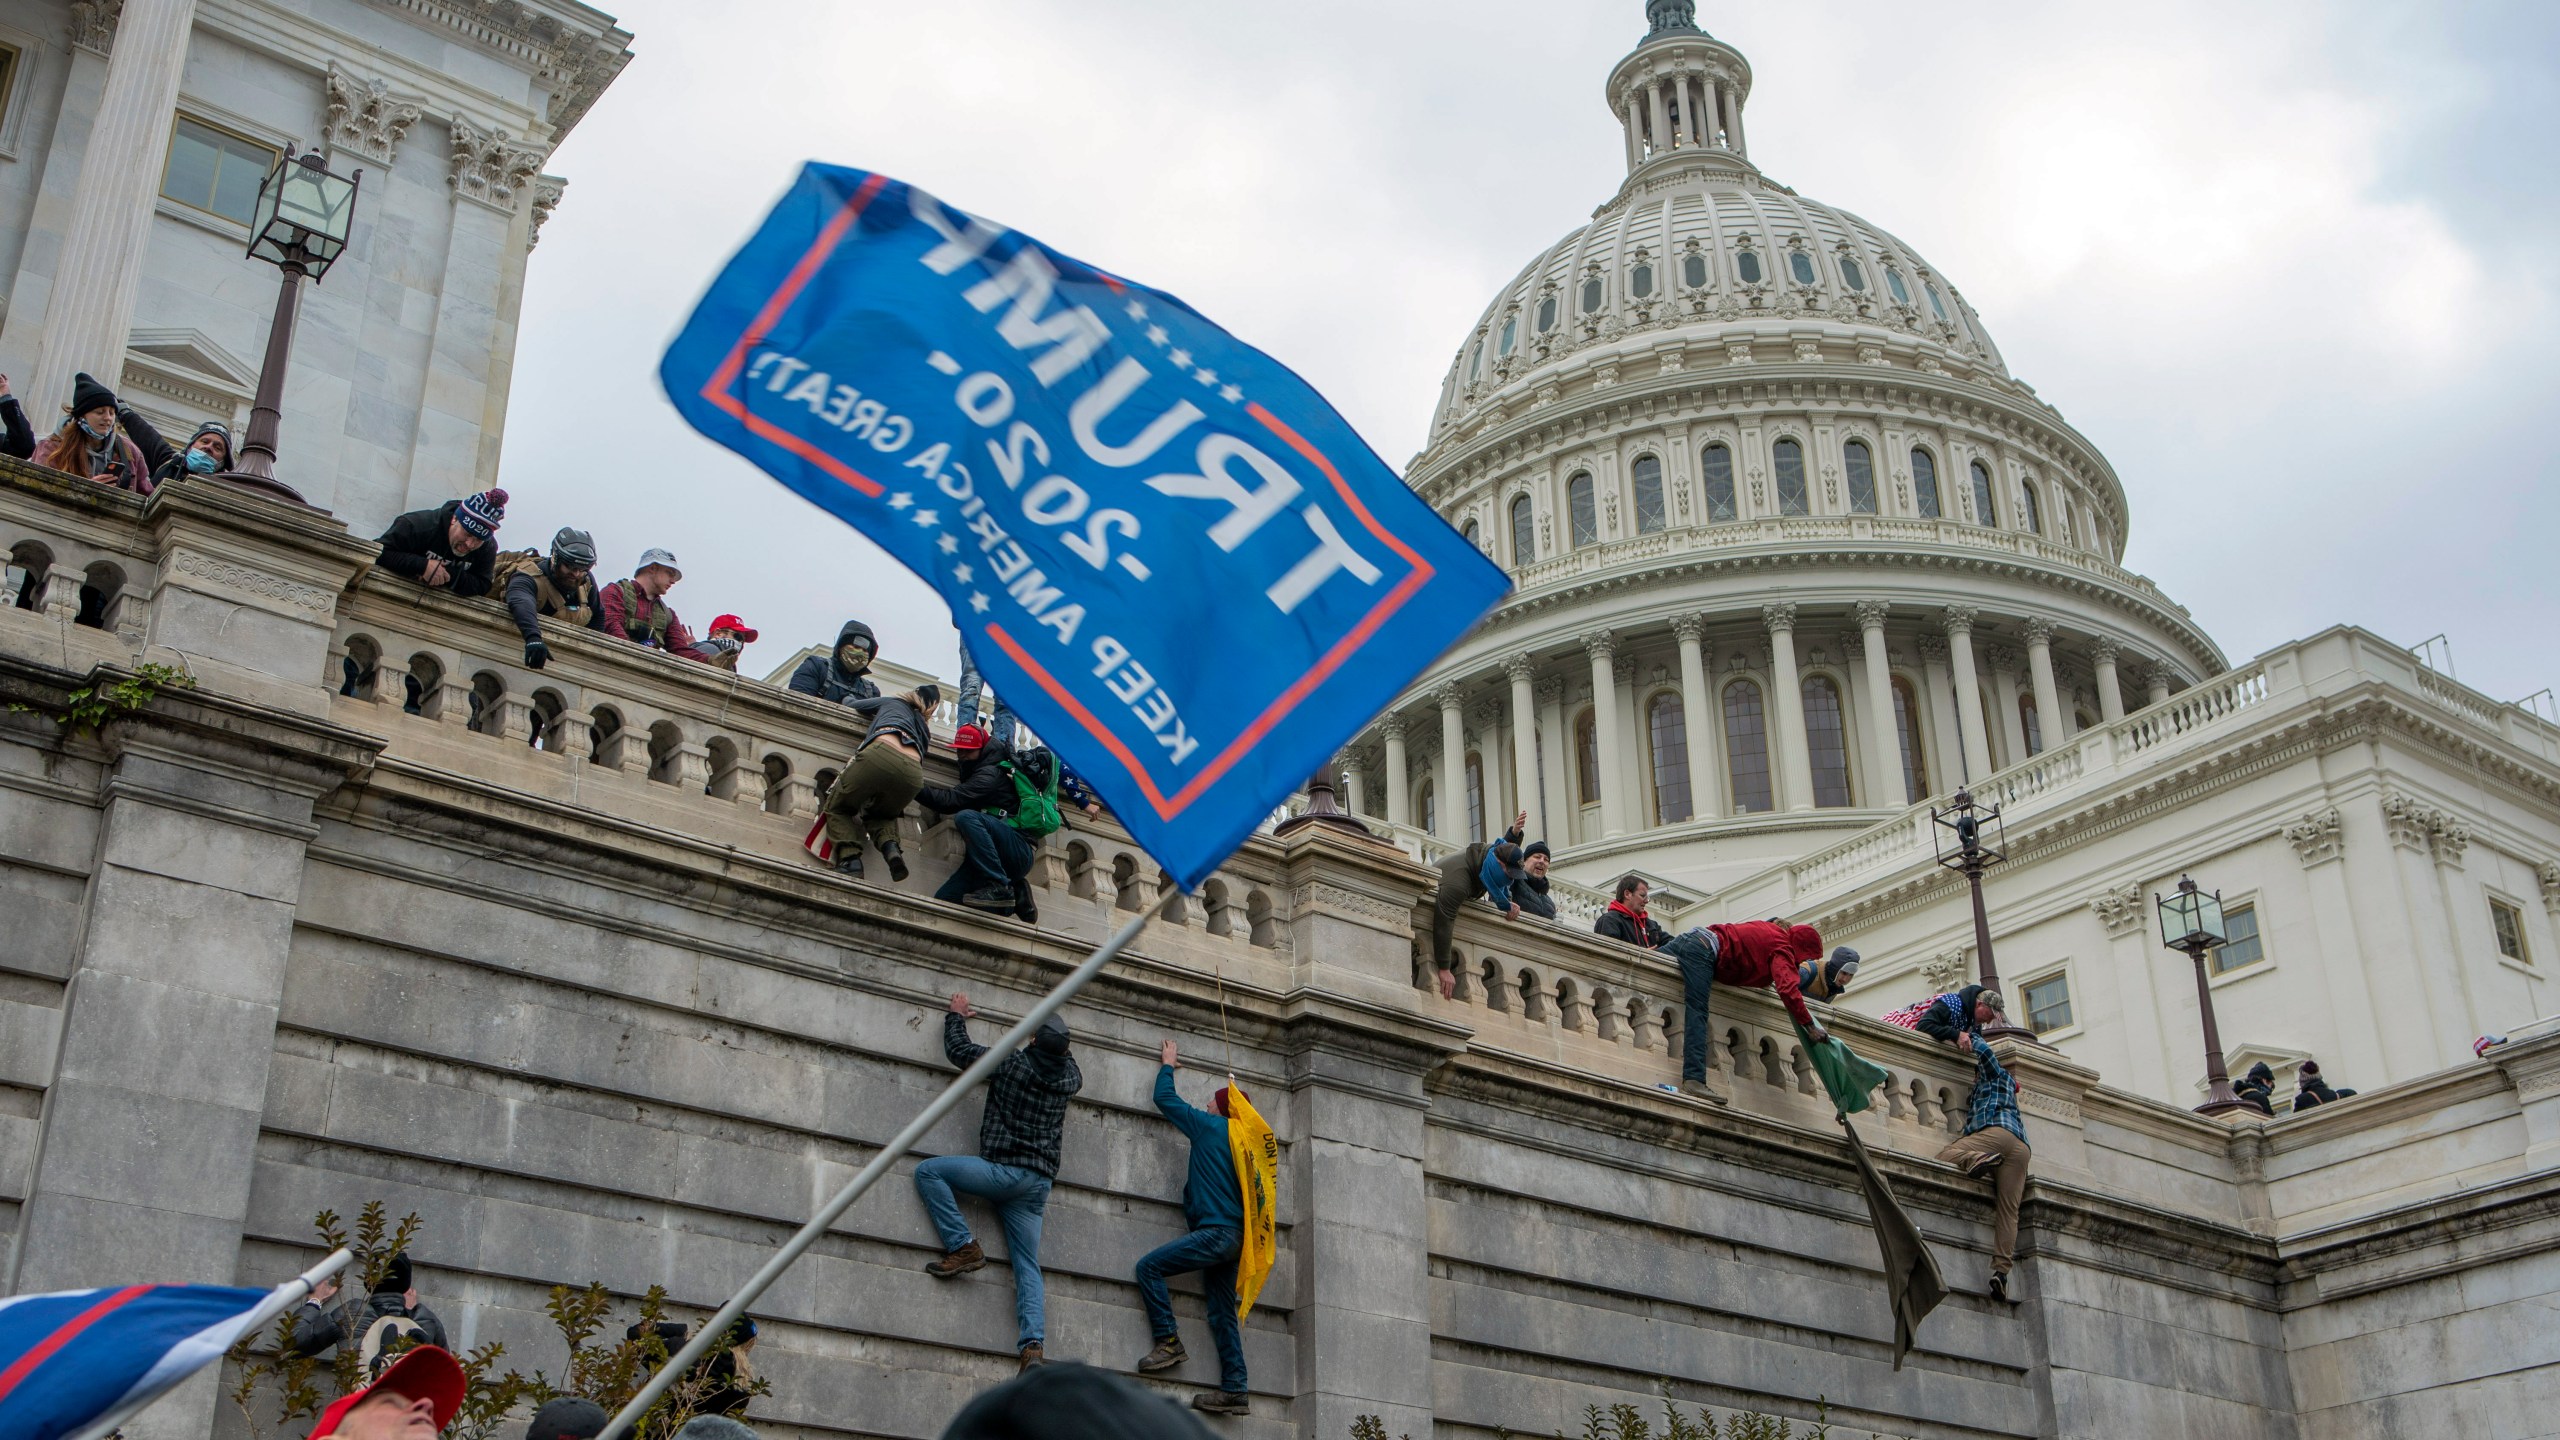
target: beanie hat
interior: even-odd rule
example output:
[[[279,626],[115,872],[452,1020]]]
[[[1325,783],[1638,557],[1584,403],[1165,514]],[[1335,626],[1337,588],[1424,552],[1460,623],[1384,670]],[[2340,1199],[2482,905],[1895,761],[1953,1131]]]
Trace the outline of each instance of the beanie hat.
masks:
[[[405,1250],[394,1254],[387,1263],[381,1279],[373,1288],[375,1293],[401,1294],[411,1288],[413,1281],[413,1265]]]
[[[459,504],[454,516],[465,530],[485,540],[491,538],[500,526],[508,496],[503,489],[493,488],[482,493],[465,497]]]
[[[551,557],[554,562],[592,568],[596,559],[596,548],[589,533],[572,527],[564,527],[556,532],[551,543]]]
[[[195,442],[208,434],[217,436],[222,440],[226,458],[236,453],[236,447],[230,428],[218,421],[206,421],[197,427],[190,438],[187,448],[192,448]]]
[[[379,1390],[413,1399],[429,1399],[439,1434],[449,1424],[464,1399],[466,1384],[461,1368],[449,1352],[431,1345],[421,1345],[403,1352],[376,1380],[340,1398],[322,1411],[311,1435],[320,1438],[333,1435],[346,1415]]]
[[[592,1400],[580,1397],[562,1397],[547,1402],[538,1409],[525,1434],[525,1440],[592,1440],[604,1430],[610,1418],[602,1406]]]
[[[733,1417],[717,1415],[701,1415],[688,1420],[676,1433],[676,1440],[757,1440],[756,1431]]]
[[[115,407],[118,400],[112,391],[84,371],[74,375],[71,413],[76,416],[100,407]]]
[[[1209,1440],[1210,1430],[1172,1400],[1121,1376],[1080,1364],[1056,1363],[1039,1366],[978,1396],[960,1412],[942,1434],[942,1440]]]
[[[1539,856],[1550,856],[1551,852],[1547,841],[1540,840],[1528,843],[1521,851],[1524,864],[1526,859]]]
[[[1053,1056],[1062,1056],[1068,1053],[1070,1041],[1068,1028],[1063,1020],[1053,1017],[1042,1023],[1035,1033],[1032,1044],[1034,1049]]]
[[[961,753],[973,753],[984,749],[989,739],[988,732],[974,723],[958,727],[953,736],[953,749]]]

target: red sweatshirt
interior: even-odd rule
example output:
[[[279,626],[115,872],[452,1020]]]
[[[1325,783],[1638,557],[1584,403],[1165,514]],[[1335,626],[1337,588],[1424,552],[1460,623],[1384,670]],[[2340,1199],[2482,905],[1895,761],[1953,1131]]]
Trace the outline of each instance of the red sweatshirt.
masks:
[[[1716,978],[1717,984],[1774,989],[1796,1024],[1810,1029],[1815,1023],[1801,995],[1798,964],[1823,957],[1821,937],[1811,926],[1783,927],[1765,920],[1707,927],[1717,938]]]

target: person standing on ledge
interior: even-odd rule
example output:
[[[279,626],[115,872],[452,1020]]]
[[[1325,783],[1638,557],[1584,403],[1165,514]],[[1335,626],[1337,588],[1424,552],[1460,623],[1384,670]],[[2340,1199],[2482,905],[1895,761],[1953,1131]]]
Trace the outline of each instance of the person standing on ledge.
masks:
[[[1649,950],[1660,948],[1671,937],[1649,914],[1649,882],[1639,876],[1629,875],[1618,881],[1613,900],[1595,922],[1594,931],[1598,935]]]
[[[1039,1251],[1045,1205],[1060,1163],[1063,1122],[1069,1101],[1081,1088],[1081,1073],[1071,1054],[1065,1022],[1054,1017],[1041,1026],[1028,1046],[1008,1057],[988,1079],[977,1157],[945,1156],[923,1161],[914,1171],[914,1184],[947,1253],[923,1268],[936,1279],[953,1279],[984,1267],[986,1258],[961,1215],[954,1192],[978,1196],[994,1203],[1014,1274],[1020,1367],[1026,1371],[1045,1362],[1045,1298]],[[976,1015],[965,994],[952,995],[945,1019],[944,1047],[950,1064],[964,1070],[987,1051],[970,1040],[966,1022]]]
[[[1229,1138],[1229,1090],[1222,1086],[1213,1097],[1214,1114],[1195,1108],[1179,1098],[1174,1077],[1180,1065],[1175,1041],[1164,1040],[1153,1097],[1159,1112],[1187,1135],[1191,1144],[1183,1203],[1187,1234],[1146,1254],[1134,1272],[1155,1343],[1136,1368],[1149,1375],[1177,1368],[1187,1360],[1166,1284],[1169,1275],[1199,1271],[1207,1322],[1221,1365],[1221,1389],[1193,1396],[1192,1408],[1216,1416],[1249,1414],[1248,1378],[1241,1340],[1236,1285],[1244,1222],[1243,1194]]]
[[[1995,1185],[1995,1220],[1992,1265],[1986,1293],[1995,1300],[2010,1301],[2006,1279],[2012,1267],[2021,1201],[2028,1176],[2031,1151],[2023,1129],[2015,1082],[1978,1033],[1969,1036],[1976,1059],[1976,1077],[1970,1096],[1968,1119],[1962,1136],[1943,1149],[1938,1158],[1974,1179],[1993,1178]],[[1985,989],[1976,997],[1983,1024],[1994,1024],[2005,1016],[2005,1003],[1998,991]]]
[[[1434,896],[1434,917],[1431,939],[1433,963],[1437,968],[1440,993],[1444,999],[1455,997],[1455,959],[1451,948],[1455,920],[1464,903],[1480,896],[1514,921],[1522,912],[1510,889],[1525,873],[1521,848],[1527,815],[1523,810],[1498,842],[1477,841],[1438,862],[1439,880]]]

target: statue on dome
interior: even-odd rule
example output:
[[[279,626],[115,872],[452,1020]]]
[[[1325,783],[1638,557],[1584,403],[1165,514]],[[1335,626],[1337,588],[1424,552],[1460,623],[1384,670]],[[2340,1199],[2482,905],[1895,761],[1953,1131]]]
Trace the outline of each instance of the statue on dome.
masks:
[[[1650,27],[1647,38],[1674,29],[1697,30],[1694,0],[1647,0],[1646,12]]]

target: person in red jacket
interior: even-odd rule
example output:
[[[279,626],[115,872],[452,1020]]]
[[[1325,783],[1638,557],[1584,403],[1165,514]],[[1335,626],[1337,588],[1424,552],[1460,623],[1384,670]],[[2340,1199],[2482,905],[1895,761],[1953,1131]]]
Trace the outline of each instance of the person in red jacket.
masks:
[[[1682,1031],[1680,1092],[1719,1103],[1729,1103],[1708,1078],[1707,1057],[1710,1046],[1709,1002],[1715,984],[1773,989],[1797,1026],[1817,1045],[1828,1038],[1826,1030],[1815,1021],[1801,993],[1799,965],[1825,958],[1820,936],[1811,926],[1787,926],[1774,920],[1702,927],[1670,939],[1660,950],[1678,963],[1684,980],[1685,1007]]]

